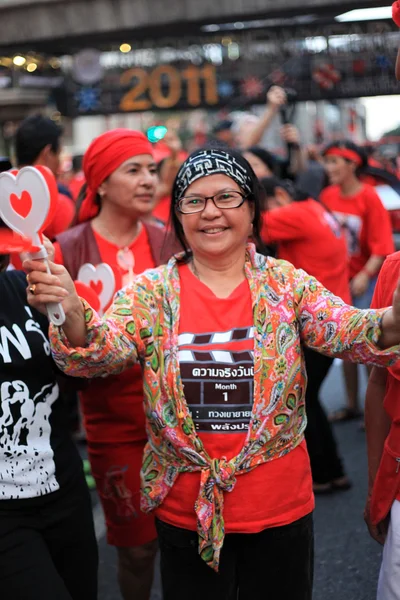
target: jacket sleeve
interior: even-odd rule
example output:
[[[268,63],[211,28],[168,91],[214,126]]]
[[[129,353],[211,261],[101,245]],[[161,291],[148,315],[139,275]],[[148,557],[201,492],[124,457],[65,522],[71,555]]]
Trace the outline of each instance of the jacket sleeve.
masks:
[[[83,348],[77,348],[71,347],[61,328],[50,325],[50,338],[54,360],[60,369],[67,374],[77,377],[90,378],[117,374],[128,368],[138,361],[144,331],[148,331],[147,342],[152,339],[152,333],[150,311],[138,300],[142,286],[136,282],[117,293],[111,306],[101,319],[86,301],[81,299],[84,306],[87,331],[87,345]]]
[[[301,270],[294,270],[295,276],[295,287],[294,292],[296,313],[298,322],[301,341],[309,348],[332,357],[336,357],[362,363],[366,363],[384,367],[394,364],[400,357],[400,345],[383,350],[377,345],[381,334],[381,324],[383,316],[387,309],[369,310],[360,310],[346,304],[340,299],[324,288],[317,280]]]

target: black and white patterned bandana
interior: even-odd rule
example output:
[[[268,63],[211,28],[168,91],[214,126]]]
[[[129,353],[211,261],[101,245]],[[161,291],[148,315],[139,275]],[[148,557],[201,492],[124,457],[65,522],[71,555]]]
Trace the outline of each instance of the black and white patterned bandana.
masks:
[[[234,180],[242,189],[247,194],[252,194],[252,182],[246,168],[238,162],[236,158],[224,150],[216,149],[211,149],[207,150],[201,150],[189,157],[182,165],[177,175],[174,186],[174,202],[177,203],[184,195],[189,186],[195,181],[204,177],[217,174],[223,174]]]

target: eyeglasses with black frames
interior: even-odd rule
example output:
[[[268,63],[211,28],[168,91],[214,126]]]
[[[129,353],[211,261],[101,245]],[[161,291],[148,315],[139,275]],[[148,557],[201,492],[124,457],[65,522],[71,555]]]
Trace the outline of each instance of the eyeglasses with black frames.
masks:
[[[228,190],[215,194],[214,196],[206,197],[198,195],[194,195],[183,197],[177,202],[177,210],[183,214],[192,214],[202,212],[206,207],[208,200],[211,200],[217,208],[224,210],[238,208],[244,203],[247,198],[248,197],[238,191]]]

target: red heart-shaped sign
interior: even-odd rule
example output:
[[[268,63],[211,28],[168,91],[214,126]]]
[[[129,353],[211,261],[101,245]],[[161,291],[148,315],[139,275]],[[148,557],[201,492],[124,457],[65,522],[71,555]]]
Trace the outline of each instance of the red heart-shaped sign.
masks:
[[[32,207],[32,199],[30,194],[27,190],[23,190],[21,196],[13,193],[10,196],[10,202],[12,207],[15,212],[23,218],[25,218],[30,214]]]
[[[100,296],[102,291],[103,291],[103,285],[102,281],[98,280],[99,281],[90,281],[90,286],[97,295]]]
[[[85,299],[96,312],[99,312],[100,308],[100,299],[96,294],[93,289],[80,281],[76,281],[74,282],[77,293],[81,298]]]
[[[31,252],[33,249],[31,240],[30,240],[19,235],[8,229],[0,227],[0,254],[6,254],[26,252]]]

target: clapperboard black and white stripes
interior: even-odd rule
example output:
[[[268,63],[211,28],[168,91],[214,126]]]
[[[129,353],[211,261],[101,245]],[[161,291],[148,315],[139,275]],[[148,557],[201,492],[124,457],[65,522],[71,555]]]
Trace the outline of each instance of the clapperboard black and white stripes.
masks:
[[[218,332],[196,334],[183,332],[179,337],[179,359],[185,394],[197,431],[201,432],[225,432],[230,433],[246,431],[250,420],[253,400],[254,350],[254,327],[247,327]]]

